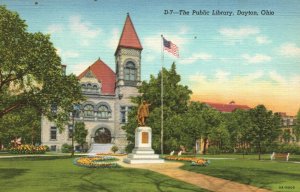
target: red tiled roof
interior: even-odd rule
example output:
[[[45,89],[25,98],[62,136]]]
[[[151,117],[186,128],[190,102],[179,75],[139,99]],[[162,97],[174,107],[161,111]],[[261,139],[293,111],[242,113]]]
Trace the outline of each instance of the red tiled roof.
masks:
[[[91,71],[101,83],[102,85],[101,92],[102,94],[113,95],[115,94],[115,88],[116,76],[114,72],[110,69],[110,67],[105,64],[102,60],[98,59],[95,63],[90,66],[83,72],[78,76],[79,79],[83,78],[87,72]]]
[[[134,26],[129,15],[129,13],[126,18],[126,19],[121,36],[119,42],[117,49],[117,50],[121,47],[130,48],[139,49],[143,49],[137,34],[135,30]]]
[[[245,105],[238,105],[233,103],[229,104],[213,103],[208,102],[204,102],[204,103],[213,108],[221,112],[232,112],[237,109],[246,110],[252,109],[249,106]]]

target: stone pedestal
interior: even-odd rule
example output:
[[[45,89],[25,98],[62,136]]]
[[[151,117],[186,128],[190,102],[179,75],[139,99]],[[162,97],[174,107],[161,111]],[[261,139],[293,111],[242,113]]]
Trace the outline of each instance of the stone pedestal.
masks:
[[[154,150],[152,148],[152,131],[150,127],[137,127],[135,131],[135,147],[130,155],[128,153],[128,157],[124,159],[124,162],[131,164],[135,164],[152,163],[164,163],[164,160],[159,158],[159,154],[154,154]]]

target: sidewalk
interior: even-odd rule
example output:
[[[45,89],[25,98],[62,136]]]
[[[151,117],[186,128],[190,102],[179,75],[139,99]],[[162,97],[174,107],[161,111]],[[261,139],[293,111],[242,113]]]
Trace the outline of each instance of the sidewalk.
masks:
[[[269,190],[263,189],[248,185],[242,184],[235,182],[223,179],[218,178],[197,173],[186,171],[179,168],[183,165],[183,163],[177,162],[167,162],[163,164],[128,164],[123,162],[123,157],[119,157],[121,162],[117,162],[122,166],[128,168],[136,168],[145,169],[160,173],[168,176],[200,187],[211,191],[220,192],[270,192]]]

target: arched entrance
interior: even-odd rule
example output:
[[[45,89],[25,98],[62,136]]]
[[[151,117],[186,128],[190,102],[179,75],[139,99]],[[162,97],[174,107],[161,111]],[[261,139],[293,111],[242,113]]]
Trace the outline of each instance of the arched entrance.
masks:
[[[97,143],[103,143],[101,144],[111,143],[111,131],[110,133],[109,129],[105,128],[100,128],[96,130],[94,138],[94,142]]]

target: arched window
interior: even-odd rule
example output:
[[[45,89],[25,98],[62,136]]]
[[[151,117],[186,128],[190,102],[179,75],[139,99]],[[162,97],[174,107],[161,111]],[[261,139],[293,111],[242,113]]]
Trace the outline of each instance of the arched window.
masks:
[[[97,114],[99,118],[109,118],[111,113],[108,107],[104,105],[100,105],[98,109],[98,110]]]
[[[84,116],[86,117],[90,117],[94,116],[94,109],[92,105],[90,104],[88,104],[84,106]]]
[[[93,90],[96,94],[98,91],[98,86],[97,85],[93,85]]]
[[[81,87],[84,92],[86,89],[86,85],[85,84],[81,84]]]
[[[125,71],[125,80],[134,81],[136,80],[136,71],[135,64],[131,61],[130,61],[126,63],[124,73]]]
[[[89,92],[92,88],[92,86],[89,82],[87,85],[87,89]]]

